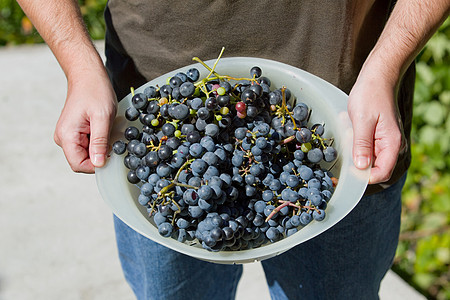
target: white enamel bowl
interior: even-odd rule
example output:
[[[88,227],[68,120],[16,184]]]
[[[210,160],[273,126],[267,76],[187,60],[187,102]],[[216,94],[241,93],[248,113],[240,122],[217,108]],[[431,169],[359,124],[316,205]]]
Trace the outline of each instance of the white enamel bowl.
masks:
[[[329,83],[311,74],[299,69],[279,62],[257,58],[239,57],[232,58],[222,58],[215,69],[217,73],[237,77],[249,77],[249,70],[254,66],[258,66],[263,70],[263,75],[271,79],[273,89],[283,86],[288,87],[298,100],[307,104],[312,108],[311,123],[325,123],[326,136],[335,138],[333,145],[338,151],[339,155],[336,163],[331,170],[335,176],[339,178],[339,182],[332,197],[329,202],[326,211],[326,218],[321,222],[313,221],[293,235],[275,243],[270,243],[255,249],[239,251],[231,251],[211,252],[204,249],[199,245],[193,246],[160,236],[157,229],[147,215],[147,210],[136,201],[140,190],[127,182],[127,170],[123,163],[123,157],[112,153],[105,167],[96,170],[96,179],[99,190],[104,200],[112,210],[114,214],[136,231],[152,240],[184,254],[200,259],[217,263],[236,264],[258,261],[278,255],[301,243],[305,242],[330,228],[341,220],[357,205],[367,186],[370,170],[361,171],[355,168],[352,162],[352,128],[347,112],[347,95]],[[131,93],[120,102],[117,116],[113,129],[111,140],[123,139],[123,131],[132,123],[123,118],[125,110],[131,105]],[[135,92],[141,92],[148,86],[164,85],[167,79],[180,71],[185,72],[192,67],[196,67],[201,73],[200,78],[206,77],[209,73],[201,64],[194,64],[166,74],[153,80],[138,88]],[[212,66],[215,61],[206,61],[207,65]]]

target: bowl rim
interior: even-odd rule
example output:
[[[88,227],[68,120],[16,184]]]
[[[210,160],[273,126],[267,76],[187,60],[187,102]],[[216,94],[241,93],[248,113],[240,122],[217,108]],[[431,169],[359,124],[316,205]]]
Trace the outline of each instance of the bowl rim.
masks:
[[[97,168],[95,173],[98,189],[103,199],[119,219],[142,235],[175,251],[200,259],[216,263],[233,264],[239,264],[263,260],[275,256],[328,230],[341,220],[357,205],[367,186],[370,173],[370,169],[362,170],[357,169],[352,162],[347,174],[340,174],[339,181],[345,175],[345,180],[350,180],[355,188],[351,193],[354,199],[344,212],[341,211],[339,217],[328,217],[333,215],[328,213],[330,207],[327,208],[328,226],[314,226],[323,222],[313,222],[303,228],[295,234],[274,243],[269,243],[263,246],[246,250],[211,252],[200,247],[194,247],[185,243],[181,243],[171,238],[165,238],[159,235],[155,226],[151,223],[149,218],[145,218],[142,214],[140,218],[136,211],[141,211],[137,206],[135,212],[125,214],[120,206],[118,198],[127,194],[123,191],[111,191],[111,186],[116,187],[122,183],[112,176],[114,170],[120,172],[120,167],[125,168],[120,162],[124,157],[112,154],[103,168]],[[270,72],[280,72],[295,81],[308,82],[308,88],[313,88],[322,97],[330,92],[334,97],[333,101],[328,103],[332,111],[338,111],[338,123],[345,129],[340,132],[342,141],[345,140],[342,156],[343,163],[349,164],[351,157],[352,133],[352,129],[346,108],[348,96],[332,84],[308,72],[290,65],[272,60],[252,57],[224,57],[218,62],[216,70],[218,71],[235,66],[241,68],[246,67],[247,73],[253,65],[259,65],[265,74],[265,68],[270,68]],[[135,89],[135,93],[142,92],[147,86],[165,83],[167,78],[194,67],[202,73],[203,66],[197,62],[177,69],[160,76]],[[118,114],[130,105],[131,92],[119,102],[118,112],[113,129],[113,133],[118,127],[130,123]],[[216,60],[207,60],[205,64],[212,66]],[[126,175],[123,184],[131,186],[126,180]],[[335,193],[341,187],[338,183]],[[153,230],[145,227],[153,226]],[[135,203],[137,199],[132,199]]]

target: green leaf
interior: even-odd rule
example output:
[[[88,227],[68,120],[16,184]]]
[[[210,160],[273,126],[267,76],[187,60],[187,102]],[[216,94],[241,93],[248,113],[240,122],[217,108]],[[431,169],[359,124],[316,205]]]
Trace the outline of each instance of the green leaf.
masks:
[[[448,248],[438,248],[436,251],[436,256],[438,260],[439,260],[441,264],[449,264],[450,262],[450,249]]]
[[[424,289],[425,290],[431,285],[432,285],[436,278],[436,276],[432,274],[426,273],[418,273],[413,276],[413,278],[414,282],[420,287]]]
[[[448,109],[448,106],[450,106],[450,90],[446,90],[442,92],[439,96],[439,100],[440,100],[442,104],[446,105]],[[450,76],[449,77],[450,79]]]
[[[428,125],[425,125],[425,126],[421,128],[419,135],[420,143],[430,144],[434,144],[439,141],[440,136],[441,132],[440,128],[436,128],[432,126]]]
[[[435,80],[435,76],[430,67],[431,66],[429,66],[423,62],[418,62],[416,65],[416,70],[417,76],[420,80],[424,82],[424,84],[428,86],[432,84]]]
[[[445,113],[446,113],[446,109],[440,102],[434,101],[430,103],[429,103],[424,115],[424,121],[428,123],[429,124],[437,126],[443,124],[446,116]]]

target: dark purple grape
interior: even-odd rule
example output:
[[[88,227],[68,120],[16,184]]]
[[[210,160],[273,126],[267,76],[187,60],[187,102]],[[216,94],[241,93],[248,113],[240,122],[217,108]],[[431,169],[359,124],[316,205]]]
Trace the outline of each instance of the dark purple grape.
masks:
[[[307,119],[309,112],[309,110],[305,103],[299,103],[294,107],[293,112],[293,117],[298,121],[303,121]]]
[[[125,131],[124,134],[125,138],[130,141],[133,140],[137,139],[140,133],[138,128],[137,130],[137,128],[133,126],[129,126]]]
[[[115,142],[114,141],[112,148],[114,152],[115,153],[119,155],[124,154],[126,150],[126,143],[120,140]]]
[[[149,86],[144,89],[144,94],[149,98],[153,98],[157,97],[158,92],[157,91],[155,87],[153,86]]]
[[[271,85],[271,80],[267,77],[262,76],[264,77],[259,77],[258,79],[258,83],[263,84],[265,84],[270,87]]]
[[[161,130],[165,136],[172,136],[174,133],[176,129],[174,125],[170,123],[166,123],[162,125]]]
[[[197,112],[198,119],[199,118],[203,120],[205,120],[209,118],[210,114],[209,110],[205,107],[201,107]]]
[[[171,223],[167,222],[162,222],[158,227],[158,231],[161,236],[166,237],[170,237],[173,231],[173,227]]]
[[[311,127],[311,131],[315,133],[313,134],[319,135],[317,136],[322,136],[324,133],[324,126],[321,124],[315,124]]]
[[[331,162],[335,160],[337,157],[337,152],[333,147],[329,146],[323,150],[324,158],[324,160],[327,162]]]
[[[138,157],[141,158],[145,156],[147,152],[147,145],[141,142],[135,145],[137,146],[134,147],[132,152]]]
[[[193,83],[189,82],[184,82],[180,87],[180,94],[184,97],[191,97],[195,92],[195,87]]]
[[[138,93],[134,95],[131,100],[132,104],[136,109],[141,110],[145,109],[146,105],[148,104],[147,97],[144,93]]]
[[[218,103],[216,98],[215,97],[212,97],[208,98],[205,102],[205,106],[207,109],[211,111],[217,109],[218,107]]]
[[[172,99],[179,100],[181,100],[183,97],[180,92],[180,88],[178,87],[174,87],[172,90],[171,97],[172,95]]]
[[[302,143],[306,143],[310,142],[312,137],[312,133],[309,129],[305,128],[301,128],[300,130],[296,132],[296,138],[298,142]]]
[[[191,132],[186,135],[186,138],[188,142],[193,143],[199,142],[201,138],[201,136],[199,132],[194,130],[194,131]]]
[[[155,115],[151,114],[141,114],[139,120],[140,118],[141,123],[148,126],[151,126],[151,122],[156,118]]]
[[[219,95],[217,98],[217,102],[220,107],[224,107],[228,105],[230,102],[230,96],[228,95]]]
[[[308,151],[307,156],[308,160],[313,163],[319,163],[323,158],[323,154],[322,150],[318,148],[315,148]]]
[[[168,98],[171,94],[172,93],[172,89],[170,85],[166,84],[162,86],[161,85],[160,92],[159,90],[161,97],[163,97]]]
[[[167,139],[166,144],[168,146],[174,150],[175,150],[181,145],[181,141],[176,137],[171,137]]]
[[[170,77],[169,84],[172,89],[176,87],[180,87],[183,82],[182,81],[179,77],[175,76],[171,78]]]
[[[258,78],[262,75],[262,71],[260,67],[256,66],[255,66],[251,68],[250,73],[251,77]]]
[[[215,124],[207,124],[205,128],[205,133],[207,136],[216,137],[219,133],[219,127]]]
[[[158,150],[158,155],[161,160],[165,160],[171,157],[172,155],[172,151],[173,151],[169,146],[165,145],[161,145],[159,149]]]
[[[195,68],[190,68],[192,69],[189,69],[186,73],[187,76],[190,81],[194,82],[198,80],[200,75],[199,70]]]
[[[250,90],[252,90],[258,98],[259,97],[261,96],[263,92],[263,88],[259,85],[258,84],[254,84],[250,86]]]
[[[196,122],[195,127],[198,131],[204,131],[206,127],[208,124],[205,120],[198,118]]]
[[[130,170],[127,174],[127,179],[130,183],[135,184],[139,183],[140,181],[140,180],[137,176],[135,170]]]
[[[251,118],[253,118],[257,116],[259,111],[257,107],[252,105],[248,105],[247,108],[247,116]]]
[[[138,110],[133,106],[131,106],[127,108],[125,112],[125,118],[130,121],[134,121],[138,119],[140,114],[139,110]]]
[[[153,151],[151,151],[147,153],[147,154],[144,158],[145,164],[150,167],[155,167],[159,164],[160,160],[160,159],[157,152]]]
[[[183,83],[189,80],[188,79],[188,78],[186,74],[182,72],[178,72],[178,73],[174,75],[179,78],[180,78]]]
[[[257,96],[254,91],[253,91],[249,88],[245,90],[244,90],[241,95],[241,100],[245,102],[249,101],[252,102],[256,100]]]
[[[276,91],[269,93],[269,103],[273,105],[280,105],[282,101],[282,98],[280,93]]]
[[[182,134],[186,135],[187,134],[195,130],[195,126],[192,124],[183,124],[181,130]]]
[[[169,116],[169,105],[167,104],[165,104],[160,107],[160,113],[163,118],[168,118]]]
[[[149,101],[146,109],[147,113],[152,114],[154,114],[158,112],[159,110],[159,106],[158,102],[153,100],[154,101]]]

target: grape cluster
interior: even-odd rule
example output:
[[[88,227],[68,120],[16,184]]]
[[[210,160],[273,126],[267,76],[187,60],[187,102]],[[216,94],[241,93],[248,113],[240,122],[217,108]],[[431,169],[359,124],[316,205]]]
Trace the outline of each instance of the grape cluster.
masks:
[[[141,93],[133,94],[130,106],[124,114],[129,121],[139,120],[141,125],[128,127],[124,133],[124,140],[116,141],[113,145],[114,153],[124,156],[124,164],[129,169],[127,177],[129,182],[140,187],[138,202],[146,208],[162,236],[174,238],[181,242],[201,243],[204,248],[213,251],[249,249],[290,236],[313,220],[322,221],[326,215],[325,209],[338,181],[331,173],[320,166],[322,162],[335,162],[338,153],[332,146],[332,141],[323,137],[325,129],[323,124],[308,125],[311,110],[306,104],[296,100],[287,87],[272,89],[270,79],[262,76],[262,71],[258,66],[251,68],[249,78],[235,78],[217,74],[212,68],[206,78],[199,80],[199,71],[194,68],[178,73],[161,86],[149,86]]]

